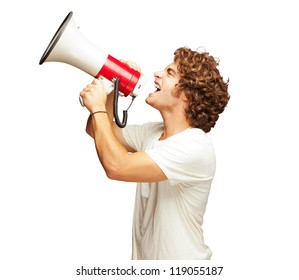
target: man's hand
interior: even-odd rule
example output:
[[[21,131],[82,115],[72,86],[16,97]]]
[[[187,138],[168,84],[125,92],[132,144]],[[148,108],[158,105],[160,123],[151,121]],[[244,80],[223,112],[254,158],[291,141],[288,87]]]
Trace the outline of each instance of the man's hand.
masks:
[[[141,69],[139,65],[136,63],[132,61],[128,60],[120,59],[121,62],[127,65],[131,68],[141,73]]]
[[[102,81],[99,79],[94,79],[91,84],[87,85],[80,93],[81,98],[82,97],[85,107],[92,113],[99,110],[106,110],[107,94],[107,93],[104,86]]]

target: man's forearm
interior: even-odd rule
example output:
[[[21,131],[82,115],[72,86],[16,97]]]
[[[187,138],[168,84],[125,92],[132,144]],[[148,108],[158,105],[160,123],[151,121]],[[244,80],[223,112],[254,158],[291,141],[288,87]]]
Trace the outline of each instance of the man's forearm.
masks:
[[[113,128],[106,113],[96,113],[90,119],[91,123],[92,121],[94,139],[97,152],[99,159],[103,166],[105,170],[108,177],[112,179],[114,171],[119,169],[125,156],[129,155],[126,150],[119,142],[113,132]]]
[[[112,123],[114,118],[113,107],[114,97],[114,93],[113,91],[107,96],[106,111],[107,111],[110,123]]]
[[[110,122],[113,127],[115,125],[113,121],[114,117],[113,108],[113,100],[114,102],[113,92],[111,92],[107,97],[106,109],[108,116]],[[89,117],[87,121],[86,130],[87,133],[93,138],[94,138],[94,131],[92,121],[90,117]]]

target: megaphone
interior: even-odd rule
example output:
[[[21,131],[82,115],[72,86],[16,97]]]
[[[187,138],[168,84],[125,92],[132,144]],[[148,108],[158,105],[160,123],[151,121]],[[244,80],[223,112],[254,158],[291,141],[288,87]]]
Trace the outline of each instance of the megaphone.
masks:
[[[123,121],[120,122],[117,111],[117,105],[119,94],[126,96],[132,96],[132,101],[141,91],[145,83],[145,77],[139,72],[135,70],[108,54],[98,48],[90,42],[81,34],[72,17],[74,12],[69,12],[69,13],[56,32],[53,37],[42,56],[39,62],[40,65],[44,63],[53,61],[58,62],[62,62],[73,66],[96,78],[103,77],[105,78],[114,84],[114,115],[116,123],[120,127],[125,127],[127,120],[127,111],[129,108],[123,112]],[[81,100],[80,101],[82,106],[84,106]]]

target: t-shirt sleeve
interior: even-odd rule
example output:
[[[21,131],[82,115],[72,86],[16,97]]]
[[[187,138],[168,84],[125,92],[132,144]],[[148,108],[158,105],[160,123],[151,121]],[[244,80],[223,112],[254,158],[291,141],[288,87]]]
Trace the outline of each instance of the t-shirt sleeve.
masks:
[[[161,128],[161,123],[154,122],[150,122],[142,125],[128,125],[124,128],[122,130],[123,137],[124,137],[128,145],[134,149],[136,151],[143,151],[147,148],[148,144],[152,139],[158,132]]]
[[[215,171],[215,164],[214,151],[211,144],[197,139],[191,136],[183,139],[179,138],[171,140],[166,143],[160,143],[152,149],[146,151],[148,155],[152,158],[161,169],[167,177],[170,183],[174,185],[181,183],[193,185],[204,181],[211,180]]]

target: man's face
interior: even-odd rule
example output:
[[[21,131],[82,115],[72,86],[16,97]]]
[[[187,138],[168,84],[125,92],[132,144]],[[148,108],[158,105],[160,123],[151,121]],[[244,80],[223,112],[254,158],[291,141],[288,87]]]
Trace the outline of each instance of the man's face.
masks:
[[[168,66],[162,71],[154,73],[156,91],[150,93],[146,100],[147,103],[158,110],[162,110],[166,108],[171,109],[178,98],[175,92],[175,86],[179,80],[179,75],[176,64],[174,62]]]

